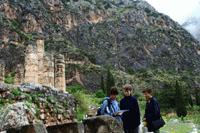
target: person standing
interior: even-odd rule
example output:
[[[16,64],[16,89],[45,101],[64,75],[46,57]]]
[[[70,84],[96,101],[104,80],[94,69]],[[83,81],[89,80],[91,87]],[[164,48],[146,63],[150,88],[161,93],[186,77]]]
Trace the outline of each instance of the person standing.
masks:
[[[150,89],[144,89],[143,92],[143,94],[146,100],[146,105],[144,117],[144,122],[145,122],[148,129],[148,133],[149,132],[159,133],[159,129],[155,129],[153,125],[152,126],[152,122],[157,120],[161,118],[160,111],[160,107],[158,102],[155,97],[152,96],[152,90]]]
[[[123,86],[123,89],[124,97],[120,102],[120,109],[123,110],[127,110],[127,112],[125,112],[122,114],[122,118],[124,131],[126,133],[139,133],[140,117],[140,113],[139,106],[137,100],[134,96],[132,96],[133,91],[133,87],[129,84],[127,84]]]

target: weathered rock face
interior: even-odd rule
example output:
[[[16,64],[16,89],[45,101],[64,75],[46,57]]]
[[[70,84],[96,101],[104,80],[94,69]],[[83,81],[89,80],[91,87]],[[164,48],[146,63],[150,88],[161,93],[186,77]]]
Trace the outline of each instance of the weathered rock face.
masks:
[[[27,117],[28,115],[26,114],[29,114],[31,118],[32,115],[33,117],[33,112],[29,109],[25,103],[21,102],[13,104],[7,106],[5,109],[1,109],[0,114],[1,114],[0,117],[0,130],[5,130],[11,128],[17,128],[25,125],[29,125],[31,120]]]
[[[154,68],[159,68],[176,71],[177,69],[182,70],[196,69],[196,66],[198,66],[199,58],[198,51],[199,47],[199,43],[185,30],[183,28],[168,17],[153,10],[149,6],[145,7],[146,3],[141,3],[137,1],[129,7],[124,7],[121,12],[122,12],[115,17],[111,17],[101,23],[94,25],[90,24],[86,25],[82,25],[75,29],[71,31],[71,39],[79,48],[83,49],[91,54],[95,57],[97,64],[102,64],[106,65],[110,64],[116,68],[127,71],[129,69],[136,70]]]

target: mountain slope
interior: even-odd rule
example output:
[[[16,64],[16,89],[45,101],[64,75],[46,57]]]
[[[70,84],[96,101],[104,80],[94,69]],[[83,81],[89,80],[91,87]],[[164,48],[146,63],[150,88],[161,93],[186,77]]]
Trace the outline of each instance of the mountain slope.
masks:
[[[88,60],[87,65],[92,63],[103,66],[112,66],[116,71],[118,69],[131,74],[142,70],[155,70],[170,71],[180,73],[186,71],[191,72],[195,75],[198,75],[200,61],[199,56],[200,44],[192,36],[177,23],[168,17],[158,12],[145,1],[121,0],[36,0],[2,0],[0,3],[0,26],[1,30],[0,32],[1,44],[0,59],[6,60],[7,72],[13,70],[18,63],[24,61],[19,59],[24,56],[23,54],[24,48],[28,45],[34,44],[36,39],[39,37],[45,38],[45,49],[49,52],[62,53],[68,56],[73,56],[74,60]],[[82,72],[80,77],[83,80],[92,82],[90,74],[88,72],[81,69]],[[103,72],[101,71],[97,73],[91,69],[92,75],[98,75],[98,80]],[[14,54],[16,58],[7,58],[11,51],[17,51]],[[96,85],[87,85],[92,89]],[[70,74],[65,76],[70,78]],[[84,78],[86,74],[88,78]],[[10,59],[13,62],[10,64]]]

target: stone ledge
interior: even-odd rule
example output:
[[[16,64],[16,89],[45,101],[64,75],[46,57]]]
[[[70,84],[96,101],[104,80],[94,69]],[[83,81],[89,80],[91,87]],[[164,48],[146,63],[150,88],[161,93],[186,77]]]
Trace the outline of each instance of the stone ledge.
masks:
[[[66,124],[58,125],[47,127],[47,129],[48,133],[84,133],[84,125],[81,123],[68,123]]]
[[[10,129],[6,131],[0,132],[1,133],[123,133],[122,123],[119,123],[115,118],[108,116],[97,116],[93,117],[83,120],[83,123],[76,122],[72,123],[67,123],[58,125],[50,126],[46,128],[44,125],[45,124],[35,124],[31,125],[23,126],[19,128],[14,129]]]
[[[16,129],[10,129],[6,132],[4,133],[48,133],[44,125],[45,124],[33,124],[35,125],[30,125],[24,126],[20,128]]]

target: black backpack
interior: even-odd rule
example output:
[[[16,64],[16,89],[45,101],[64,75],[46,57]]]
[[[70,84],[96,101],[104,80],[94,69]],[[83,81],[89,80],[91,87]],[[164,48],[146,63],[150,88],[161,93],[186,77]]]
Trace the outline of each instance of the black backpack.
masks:
[[[97,116],[102,115],[101,112],[102,108],[100,106],[97,111],[96,117]],[[103,102],[106,100],[107,100],[108,104],[107,105],[110,111],[111,107],[111,103],[110,99],[105,99]],[[106,110],[105,109],[105,111],[106,111]]]

